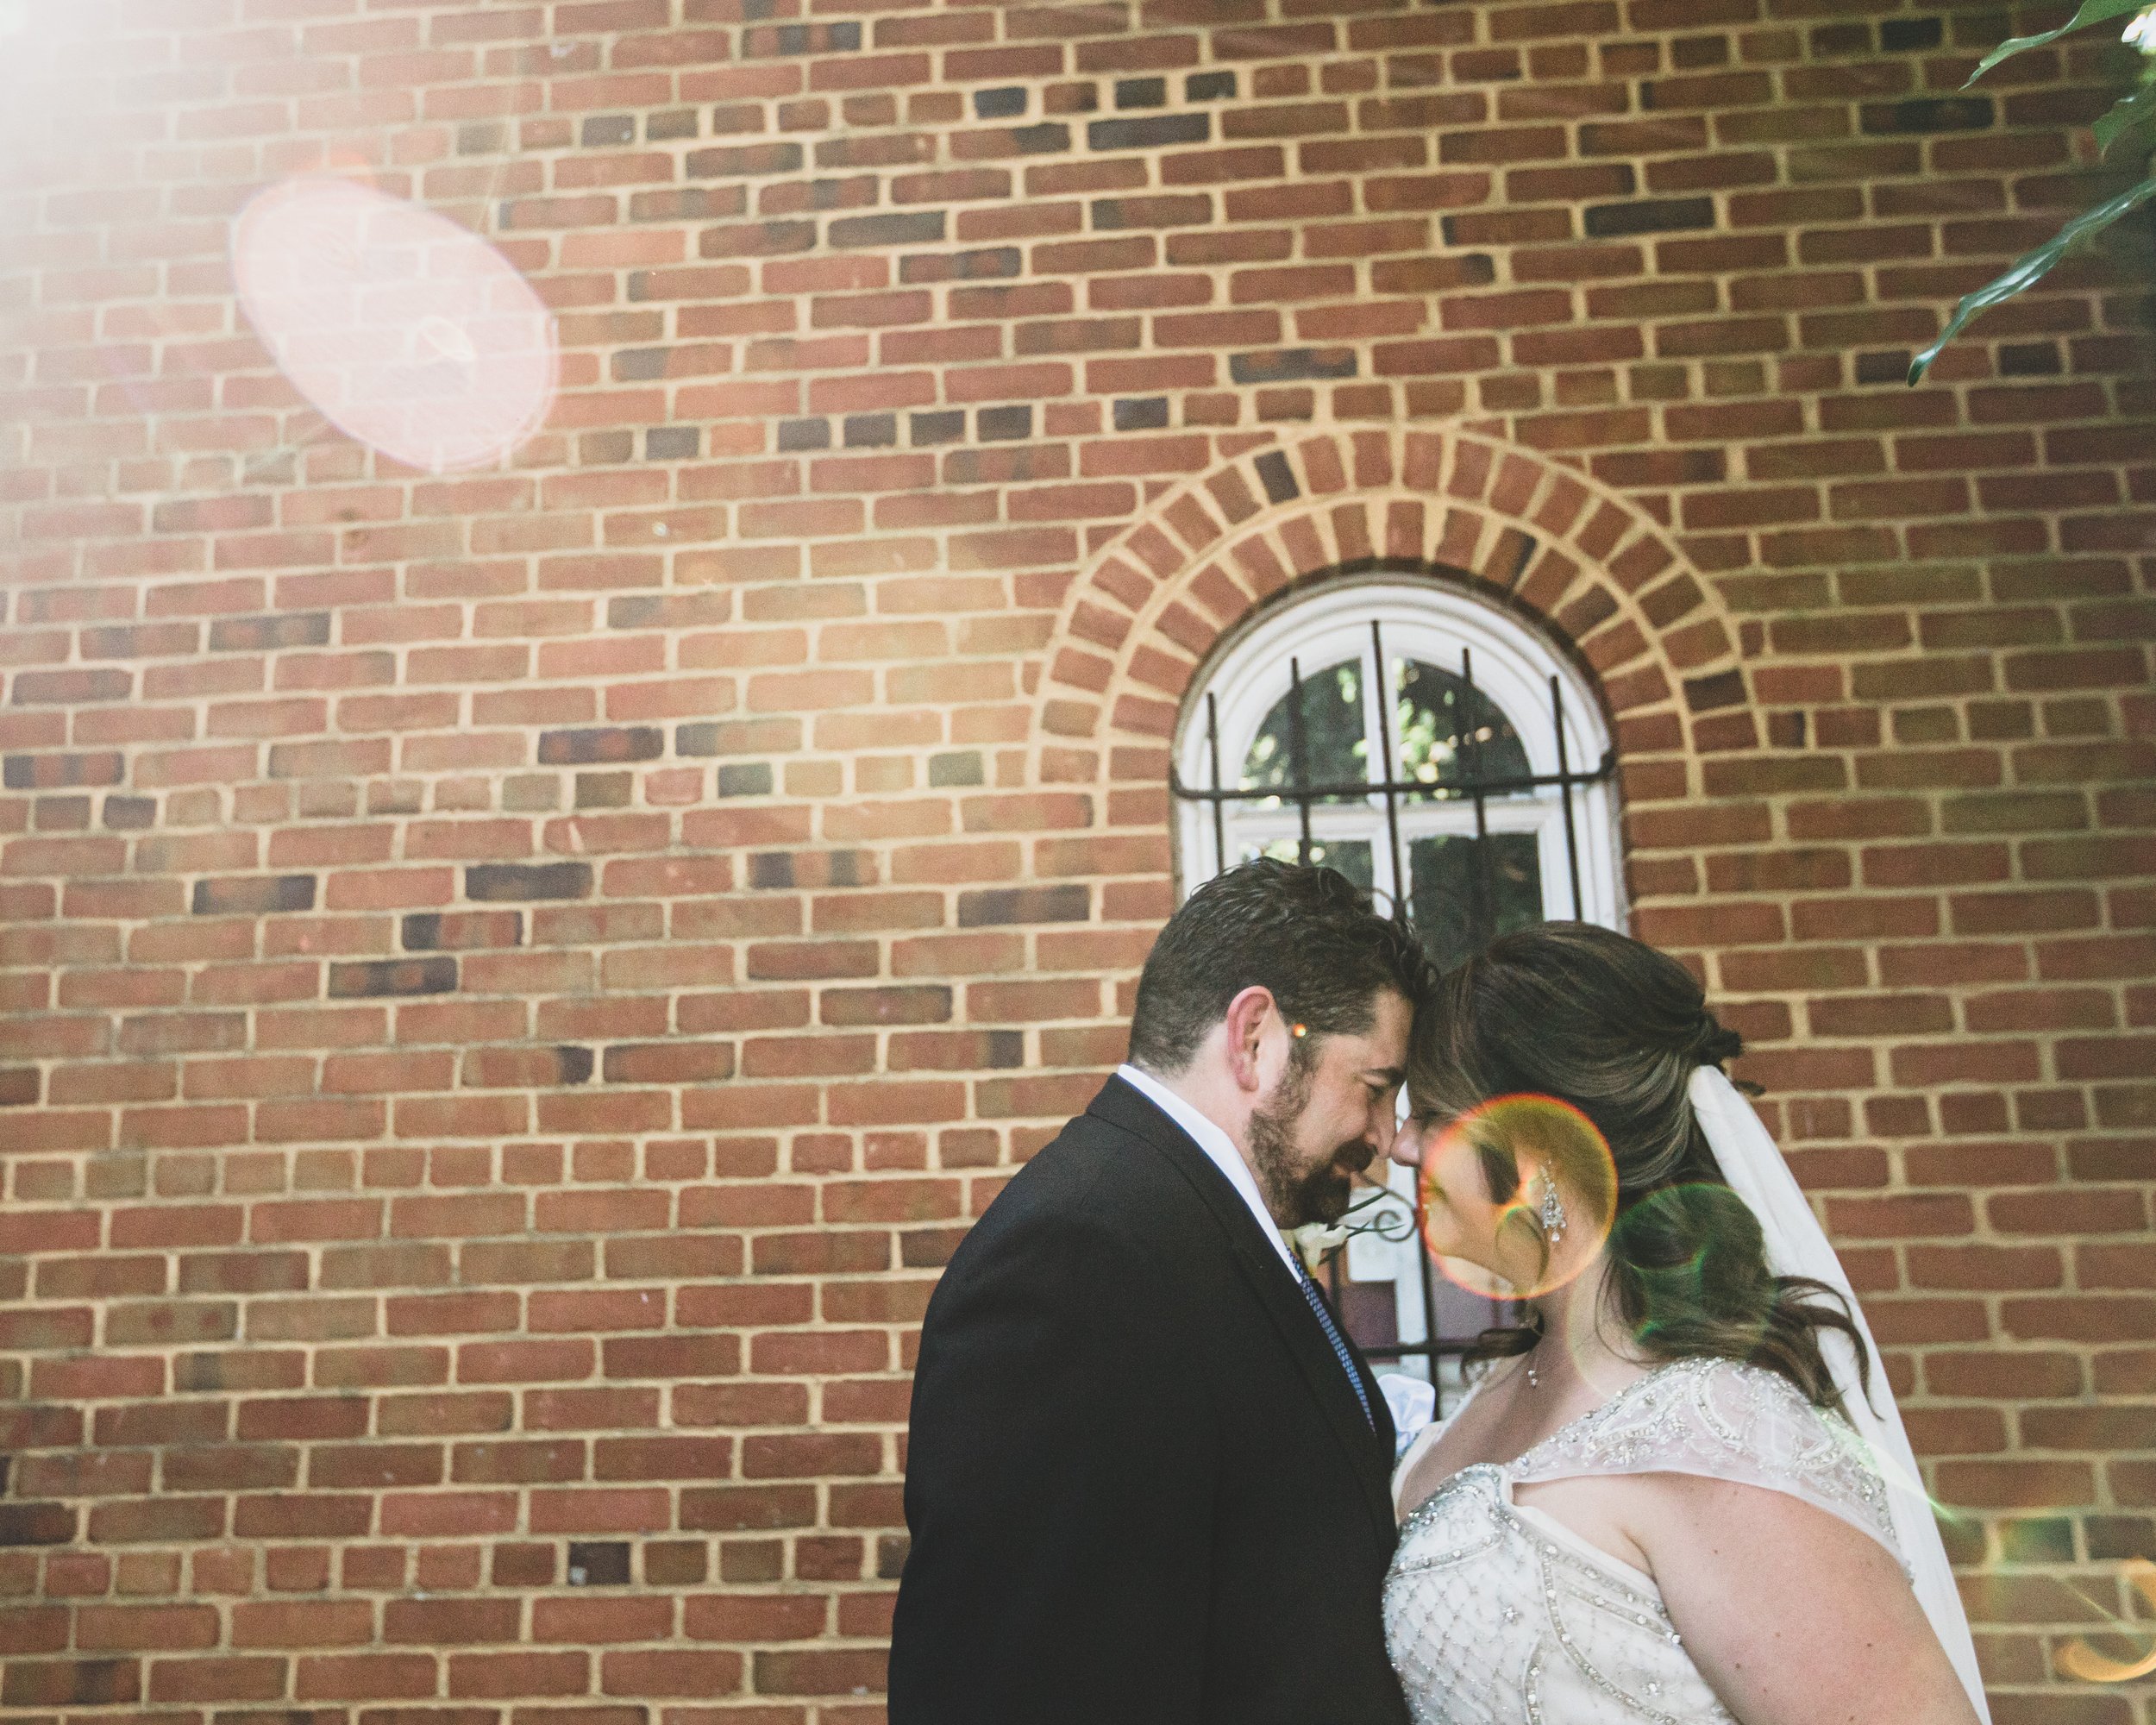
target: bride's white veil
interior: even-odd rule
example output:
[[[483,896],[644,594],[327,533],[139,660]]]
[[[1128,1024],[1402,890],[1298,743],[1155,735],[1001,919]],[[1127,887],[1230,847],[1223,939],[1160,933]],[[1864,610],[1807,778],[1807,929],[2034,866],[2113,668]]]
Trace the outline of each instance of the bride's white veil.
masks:
[[[1775,1274],[1811,1277],[1841,1294],[1877,1363],[1880,1356],[1846,1275],[1778,1148],[1749,1103],[1717,1067],[1704,1064],[1693,1071],[1689,1088],[1690,1101],[1724,1178],[1761,1223],[1768,1265]],[[1980,1719],[1990,1725],[1990,1716],[1967,1622],[1894,1395],[1882,1366],[1872,1371],[1869,1400],[1861,1386],[1854,1354],[1846,1338],[1830,1332],[1821,1333],[1821,1345],[1849,1417],[1885,1474],[1895,1532],[1911,1568],[1916,1596],[1965,1686]]]

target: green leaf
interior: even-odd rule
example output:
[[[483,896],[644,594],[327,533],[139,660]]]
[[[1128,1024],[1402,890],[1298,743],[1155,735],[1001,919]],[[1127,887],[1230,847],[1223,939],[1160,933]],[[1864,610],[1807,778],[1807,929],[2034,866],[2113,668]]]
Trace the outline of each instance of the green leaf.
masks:
[[[2095,122],[2093,130],[2101,153],[2108,156],[2115,143],[2130,135],[2138,138],[2140,147],[2149,146],[2153,129],[2156,129],[2156,86],[2143,86],[2119,101],[2108,113]]]
[[[2021,52],[2046,45],[2066,34],[2092,24],[2128,16],[2142,10],[2150,0],[2084,0],[2071,21],[2054,29],[2037,34],[2010,39],[1985,56],[1965,84],[1965,88],[1996,64]]]
[[[2103,230],[2156,197],[2156,175],[2153,175],[2128,191],[2071,221],[2053,240],[2015,261],[2002,275],[1962,298],[1937,340],[1915,357],[1908,381],[1916,385],[1946,346],[1977,314],[2024,291],[2052,269],[2072,247]]]

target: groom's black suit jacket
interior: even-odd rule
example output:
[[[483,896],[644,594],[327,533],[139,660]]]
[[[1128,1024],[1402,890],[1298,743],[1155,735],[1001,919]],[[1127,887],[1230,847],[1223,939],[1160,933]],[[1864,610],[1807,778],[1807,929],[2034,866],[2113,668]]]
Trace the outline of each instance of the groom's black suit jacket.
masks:
[[[1405,1725],[1407,1710],[1384,1648],[1380,1594],[1395,1538],[1388,1486],[1394,1427],[1367,1366],[1356,1358],[1377,1425],[1373,1432],[1300,1289],[1231,1182],[1183,1132],[1128,1083],[1112,1079],[1087,1109],[1017,1174],[956,1251],[927,1310],[913,1394],[905,1502],[912,1541],[897,1603],[889,1682],[891,1725]]]

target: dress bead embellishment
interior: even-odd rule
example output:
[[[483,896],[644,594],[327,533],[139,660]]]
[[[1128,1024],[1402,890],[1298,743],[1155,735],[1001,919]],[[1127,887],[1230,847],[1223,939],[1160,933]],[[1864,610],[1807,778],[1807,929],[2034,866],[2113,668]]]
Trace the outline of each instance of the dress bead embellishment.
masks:
[[[1728,1478],[1786,1491],[1827,1509],[1892,1546],[1883,1486],[1855,1435],[1769,1372],[1726,1361],[1689,1360],[1658,1368],[1509,1465],[1474,1465],[1457,1473],[1407,1516],[1385,1593],[1385,1631],[1416,1725],[1448,1725],[1463,1719],[1514,1725],[1735,1725],[1692,1661],[1649,1578],[1586,1543],[1549,1528],[1542,1512],[1509,1502],[1513,1485],[1596,1474],[1670,1471]]]

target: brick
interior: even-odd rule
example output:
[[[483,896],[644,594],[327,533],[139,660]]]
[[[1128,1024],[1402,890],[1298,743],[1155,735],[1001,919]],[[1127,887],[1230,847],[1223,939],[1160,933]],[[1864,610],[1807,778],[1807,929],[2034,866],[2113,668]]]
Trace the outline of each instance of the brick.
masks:
[[[1891,104],[1865,104],[1860,110],[1861,129],[1869,134],[1911,133],[1919,134],[1986,129],[1994,122],[1995,104],[1990,97],[1910,100]]]
[[[544,732],[540,738],[537,758],[542,764],[559,765],[595,764],[651,760],[664,752],[664,733],[655,727],[629,726],[564,730]]]
[[[46,791],[120,784],[123,779],[123,757],[115,750],[80,754],[8,755],[2,764],[6,789]]]
[[[311,909],[316,906],[317,878],[310,875],[288,875],[268,877],[210,879],[198,880],[193,887],[191,907],[195,915],[259,915]]]
[[[243,618],[220,618],[211,624],[207,642],[210,650],[266,652],[288,648],[327,646],[331,642],[332,618],[327,612]]]
[[[454,990],[458,984],[457,959],[447,956],[412,960],[355,961],[335,963],[329,967],[329,988],[331,998],[352,998],[438,994]]]
[[[1707,229],[1715,225],[1712,199],[1702,198],[1644,200],[1631,203],[1589,205],[1583,213],[1583,229],[1589,236],[1606,237]]]
[[[586,898],[592,891],[592,865],[580,861],[537,864],[475,864],[465,869],[464,886],[467,897],[475,901],[492,902]]]
[[[1044,922],[1066,922],[1087,919],[1091,897],[1086,888],[1075,884],[1050,888],[986,890],[959,894],[959,926],[972,927]]]
[[[59,1503],[13,1503],[0,1505],[0,1547],[70,1544],[77,1536],[77,1512]]]

